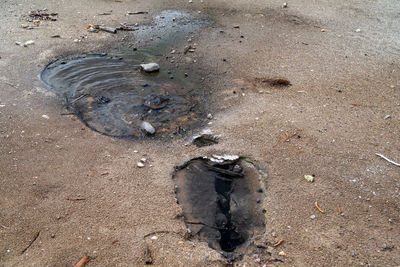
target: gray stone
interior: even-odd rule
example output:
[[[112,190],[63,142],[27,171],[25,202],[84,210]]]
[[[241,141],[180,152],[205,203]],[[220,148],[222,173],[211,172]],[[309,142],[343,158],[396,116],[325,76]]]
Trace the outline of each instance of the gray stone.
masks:
[[[154,72],[159,71],[160,68],[158,64],[156,63],[148,63],[146,64],[141,64],[140,66],[143,71],[150,73],[150,72]]]

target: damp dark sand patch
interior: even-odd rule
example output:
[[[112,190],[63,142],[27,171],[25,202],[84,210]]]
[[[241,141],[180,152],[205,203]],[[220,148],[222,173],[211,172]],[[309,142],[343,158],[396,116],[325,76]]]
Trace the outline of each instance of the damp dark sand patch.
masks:
[[[260,85],[264,87],[287,87],[292,85],[289,80],[282,78],[255,78],[254,81],[254,85]]]
[[[171,136],[184,133],[189,129],[200,125],[205,115],[205,100],[202,86],[195,75],[184,75],[170,65],[161,64],[161,71],[150,75],[139,70],[139,63],[160,62],[163,54],[168,53],[172,46],[185,39],[186,35],[194,32],[207,24],[205,20],[195,18],[189,14],[179,11],[167,10],[155,17],[152,24],[140,26],[134,33],[139,43],[147,45],[134,50],[127,51],[123,49],[109,56],[105,54],[77,55],[68,56],[54,61],[47,65],[40,75],[41,80],[65,100],[66,107],[80,118],[82,122],[92,129],[103,134],[116,137],[131,137],[136,138],[145,136],[149,134],[146,128],[155,129],[155,135],[161,137]]]
[[[230,258],[234,258],[247,251],[251,246],[252,238],[263,234],[265,230],[265,217],[262,206],[263,198],[263,188],[259,180],[260,174],[252,164],[236,156],[226,156],[222,157],[214,156],[211,158],[196,158],[178,167],[173,177],[175,183],[176,194],[178,202],[183,208],[184,221],[193,234],[202,241],[206,241],[210,247],[222,252]]]

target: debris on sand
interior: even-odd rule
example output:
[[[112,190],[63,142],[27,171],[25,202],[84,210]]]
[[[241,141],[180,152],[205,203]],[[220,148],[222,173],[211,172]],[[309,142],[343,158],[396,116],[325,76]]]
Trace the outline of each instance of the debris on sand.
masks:
[[[26,47],[30,45],[36,44],[35,43],[35,41],[31,40],[27,40],[29,41],[23,42],[25,43],[17,41],[14,43],[19,46]]]
[[[47,8],[42,10],[40,10],[30,11],[28,15],[29,16],[31,20],[43,20],[56,21],[57,19],[58,13],[52,12],[48,12]]]
[[[86,264],[87,263],[91,260],[91,257],[87,256],[82,257],[77,263],[76,263],[74,267],[84,267]]]
[[[384,159],[390,163],[396,166],[400,167],[400,163],[395,162],[389,159],[383,155],[378,153],[376,153],[376,155]]]
[[[156,63],[149,63],[145,64],[141,64],[140,66],[142,70],[148,73],[155,72],[159,71],[160,68],[158,64]]]
[[[304,175],[304,177],[307,181],[312,183],[314,180],[314,176],[312,175]]]
[[[314,203],[316,208],[322,213],[324,213],[324,209],[323,211],[319,206],[317,201]]]
[[[136,12],[127,11],[127,15],[136,15],[143,14],[147,14],[150,12],[146,11],[134,11]]]
[[[40,231],[41,230],[37,231],[35,235],[26,248],[22,250],[21,254],[24,254],[28,249],[36,240],[39,236],[40,232]]]
[[[116,32],[117,34],[117,29],[113,27],[109,27],[100,25],[95,25],[95,29],[96,29],[107,32],[115,34]]]
[[[142,168],[146,166],[141,162],[137,162],[137,166],[138,168]]]

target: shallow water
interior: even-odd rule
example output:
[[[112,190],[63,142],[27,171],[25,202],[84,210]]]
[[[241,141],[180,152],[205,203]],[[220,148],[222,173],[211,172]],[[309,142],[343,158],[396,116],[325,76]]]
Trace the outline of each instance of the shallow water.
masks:
[[[118,52],[113,52],[112,56],[104,54],[80,55],[74,55],[59,59],[47,65],[40,75],[41,80],[65,100],[67,108],[73,112],[90,128],[106,135],[117,137],[143,137],[147,135],[141,127],[143,122],[148,122],[157,130],[155,135],[164,137],[183,133],[192,127],[200,125],[205,113],[205,104],[204,94],[196,74],[186,75],[166,63],[163,54],[168,54],[172,46],[184,40],[187,35],[201,28],[207,22],[180,11],[167,10],[155,17],[152,24],[140,26],[133,34],[143,46],[133,50],[122,49]],[[159,72],[150,74],[140,71],[139,63],[158,62],[161,67]]]

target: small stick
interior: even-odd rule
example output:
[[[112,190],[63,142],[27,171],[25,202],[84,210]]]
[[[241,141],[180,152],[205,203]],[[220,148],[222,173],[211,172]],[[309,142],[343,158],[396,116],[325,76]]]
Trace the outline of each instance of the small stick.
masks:
[[[135,15],[144,14],[148,14],[148,12],[146,11],[141,11],[133,12],[129,11],[128,10],[127,15]]]
[[[283,240],[278,241],[276,244],[272,245],[275,247],[278,247],[280,245],[285,241]]]
[[[287,141],[293,137],[298,134],[297,130],[294,134],[289,135],[287,132],[285,133],[286,137],[283,139],[277,142],[273,147],[275,147]]]
[[[90,261],[91,259],[91,257],[87,256],[83,256],[75,265],[74,267],[84,267],[86,263]]]
[[[155,231],[147,234],[144,236],[142,237],[145,238],[149,236],[152,235],[159,233],[170,233],[170,231],[166,230],[158,230],[160,231]]]
[[[75,99],[71,101],[71,105],[72,104],[84,97],[88,95],[87,94],[83,94],[81,95]]]
[[[318,205],[317,200],[315,203],[315,207],[322,213],[324,213],[324,212]]]
[[[39,236],[40,232],[40,229],[35,235],[34,237],[30,242],[27,247],[23,250],[22,249],[21,255],[25,253],[28,249],[36,240]]]
[[[87,199],[85,198],[68,198],[70,197],[66,198],[66,200],[75,201],[82,201]]]
[[[397,163],[389,159],[383,155],[378,153],[376,153],[376,155],[384,159],[390,163],[395,165],[396,166],[400,167],[400,163]]]

